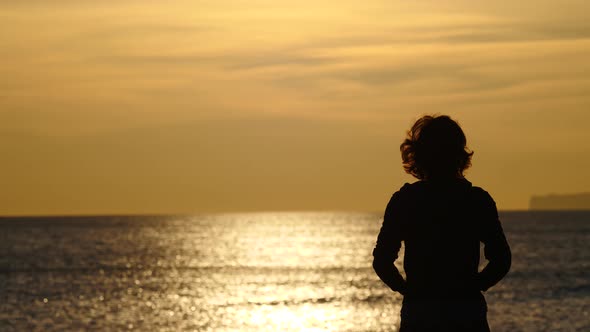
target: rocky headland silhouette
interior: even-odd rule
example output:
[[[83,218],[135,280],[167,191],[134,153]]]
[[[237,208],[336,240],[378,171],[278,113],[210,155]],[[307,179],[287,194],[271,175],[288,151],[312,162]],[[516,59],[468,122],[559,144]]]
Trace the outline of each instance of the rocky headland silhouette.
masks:
[[[534,196],[531,197],[529,206],[531,210],[590,210],[590,192],[586,192],[584,193],[562,194],[554,194]]]

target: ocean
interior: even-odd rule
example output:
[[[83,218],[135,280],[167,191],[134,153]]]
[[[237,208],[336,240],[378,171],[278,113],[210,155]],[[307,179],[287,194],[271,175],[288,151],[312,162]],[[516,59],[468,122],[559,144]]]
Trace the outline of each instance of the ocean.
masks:
[[[73,331],[86,330],[109,331],[131,330],[146,331],[398,331],[401,296],[390,291],[373,273],[371,252],[381,223],[381,214],[361,213],[270,212],[266,213],[220,214],[184,216],[0,218],[0,331]],[[513,266],[507,277],[485,294],[488,304],[488,318],[492,331],[590,331],[590,212],[501,212],[501,219],[513,253]]]

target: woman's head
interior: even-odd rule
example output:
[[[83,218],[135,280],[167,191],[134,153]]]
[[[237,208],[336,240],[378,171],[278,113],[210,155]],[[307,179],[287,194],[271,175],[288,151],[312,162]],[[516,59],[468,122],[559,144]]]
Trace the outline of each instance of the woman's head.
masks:
[[[442,115],[426,115],[417,120],[407,134],[407,137],[400,146],[400,149],[405,171],[419,179],[459,177],[463,176],[464,171],[471,165],[471,159],[473,152],[468,149],[466,145],[466,137],[458,123],[453,120],[448,116]]]

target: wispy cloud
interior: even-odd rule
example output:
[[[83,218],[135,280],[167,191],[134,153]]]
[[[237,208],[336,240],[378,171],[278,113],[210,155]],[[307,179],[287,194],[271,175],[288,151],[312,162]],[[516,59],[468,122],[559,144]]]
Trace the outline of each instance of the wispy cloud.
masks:
[[[57,28],[40,36],[26,32],[19,41],[9,39],[3,70],[5,79],[0,80],[8,104],[22,103],[18,98],[28,94],[55,100],[70,99],[132,103],[148,108],[167,103],[204,106],[208,109],[240,109],[245,112],[267,109],[254,96],[268,96],[286,112],[306,113],[301,109],[322,109],[324,113],[336,108],[352,110],[366,104],[385,109],[390,103],[417,105],[428,99],[479,102],[503,94],[521,97],[521,101],[570,91],[568,82],[583,82],[589,78],[586,58],[590,55],[590,23],[586,20],[538,15],[529,17],[503,14],[498,9],[456,13],[445,9],[420,12],[419,8],[405,7],[406,12],[395,12],[384,3],[375,2],[371,18],[351,14],[359,7],[348,3],[337,11],[313,14],[304,7],[274,6],[265,2],[248,9],[224,4],[204,4],[200,11],[182,11],[183,4],[171,5],[164,14],[158,15],[154,4],[144,8],[134,3],[117,7],[121,12],[102,6],[111,16],[93,13],[89,4],[71,7],[62,15],[55,13],[35,19],[47,28],[52,21],[71,24],[71,29]],[[68,23],[67,14],[76,13],[76,21]],[[22,22],[35,22],[23,14]]]

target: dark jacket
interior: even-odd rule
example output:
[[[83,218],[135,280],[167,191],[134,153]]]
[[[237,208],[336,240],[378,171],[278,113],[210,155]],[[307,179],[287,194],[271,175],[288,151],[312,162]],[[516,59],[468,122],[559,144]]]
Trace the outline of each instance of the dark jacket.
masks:
[[[421,181],[411,184],[405,184],[398,192],[394,193],[386,209],[382,226],[373,253],[374,259],[373,266],[377,274],[391,289],[404,295],[404,306],[408,303],[419,301],[458,301],[486,304],[481,293],[501,280],[509,270],[511,262],[511,253],[500,223],[495,203],[487,192],[464,179],[454,179],[446,181]],[[405,281],[393,263],[397,258],[403,240],[405,247],[404,261]],[[489,262],[482,271],[478,272],[480,256],[480,242],[485,245],[484,253]]]

